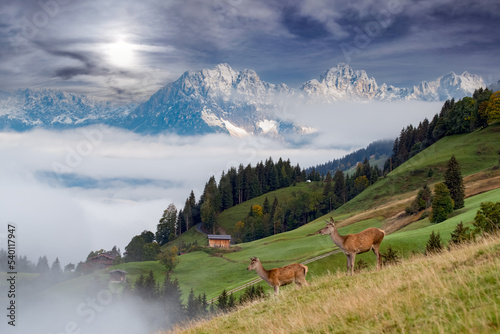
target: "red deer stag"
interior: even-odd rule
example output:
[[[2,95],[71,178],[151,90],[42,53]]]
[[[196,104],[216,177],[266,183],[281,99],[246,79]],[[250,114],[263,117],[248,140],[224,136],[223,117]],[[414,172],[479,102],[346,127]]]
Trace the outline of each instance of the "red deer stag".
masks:
[[[322,235],[329,234],[332,240],[345,254],[347,258],[347,274],[349,274],[349,268],[351,276],[353,276],[355,259],[356,254],[364,253],[373,250],[373,251],[377,258],[377,270],[380,270],[381,260],[381,256],[379,250],[380,245],[385,235],[385,232],[377,228],[372,227],[356,234],[350,234],[343,236],[339,234],[335,226],[333,218],[330,218],[330,220],[324,228],[318,232]]]
[[[263,267],[261,261],[256,257],[252,257],[254,258],[250,258],[251,262],[247,269],[248,270],[256,270],[257,274],[271,286],[274,290],[275,295],[279,295],[279,287],[295,282],[300,288],[303,285],[309,285],[309,283],[304,279],[308,271],[308,267],[301,264],[296,263],[288,265],[283,267],[267,270]]]

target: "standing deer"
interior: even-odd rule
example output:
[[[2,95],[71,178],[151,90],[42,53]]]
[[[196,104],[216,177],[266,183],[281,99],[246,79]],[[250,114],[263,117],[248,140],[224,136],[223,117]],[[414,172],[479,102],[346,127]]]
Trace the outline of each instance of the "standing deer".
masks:
[[[261,261],[256,257],[252,257],[254,258],[250,258],[251,262],[247,269],[248,270],[256,270],[257,274],[271,286],[274,290],[275,295],[279,295],[279,287],[295,282],[300,288],[303,285],[309,285],[309,283],[304,279],[308,271],[308,267],[301,264],[296,263],[288,265],[283,267],[267,270],[263,267]]]
[[[332,217],[324,228],[318,232],[322,235],[329,234],[332,240],[345,254],[347,258],[347,274],[349,274],[349,268],[351,276],[353,276],[355,259],[356,254],[364,253],[373,250],[373,251],[377,258],[377,270],[380,270],[381,260],[381,256],[379,250],[380,245],[385,235],[385,232],[377,228],[372,227],[356,234],[348,234],[344,236],[340,235],[335,225]]]

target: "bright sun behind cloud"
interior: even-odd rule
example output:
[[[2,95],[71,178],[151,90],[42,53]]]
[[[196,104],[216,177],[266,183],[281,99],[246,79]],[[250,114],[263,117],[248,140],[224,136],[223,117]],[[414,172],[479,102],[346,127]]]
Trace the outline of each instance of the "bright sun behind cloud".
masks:
[[[119,67],[126,67],[132,65],[134,58],[134,45],[126,42],[122,40],[118,40],[118,41],[111,44],[107,45],[106,49],[106,53],[108,57],[108,61],[112,64]]]

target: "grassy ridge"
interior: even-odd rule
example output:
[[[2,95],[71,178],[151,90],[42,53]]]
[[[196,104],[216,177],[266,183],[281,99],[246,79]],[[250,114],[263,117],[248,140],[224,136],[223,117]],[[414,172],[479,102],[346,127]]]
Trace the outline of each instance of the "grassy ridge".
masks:
[[[390,198],[414,191],[422,187],[425,183],[429,184],[442,181],[447,162],[453,153],[461,167],[463,177],[485,170],[499,164],[499,158],[500,122],[491,125],[486,129],[471,133],[445,137],[410,159],[373,185],[337,210],[343,213],[362,211],[384,203]]]
[[[279,296],[245,306],[233,313],[202,322],[185,330],[177,328],[176,333],[344,333],[499,333],[500,327],[500,238],[494,239],[483,239],[480,243],[458,248],[430,257],[420,255],[404,261],[401,265],[385,268],[378,272],[364,272],[349,278],[340,273],[324,275],[312,282],[311,286],[298,290],[288,289]]]

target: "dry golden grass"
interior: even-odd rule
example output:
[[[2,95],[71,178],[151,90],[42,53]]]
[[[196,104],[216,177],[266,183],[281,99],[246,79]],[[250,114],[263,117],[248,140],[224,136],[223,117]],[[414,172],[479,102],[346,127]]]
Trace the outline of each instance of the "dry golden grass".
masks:
[[[487,191],[495,189],[500,188],[500,170],[489,170],[489,171],[477,173],[464,178],[465,192],[466,197],[470,197]]]
[[[329,274],[318,278],[309,287],[298,290],[291,288],[284,289],[280,296],[245,306],[230,314],[191,324],[189,328],[176,327],[173,333],[500,333],[500,238],[484,238],[479,243],[454,249],[431,257],[418,256],[404,261],[401,265],[385,268],[378,272],[364,272],[348,278],[342,273]]]

